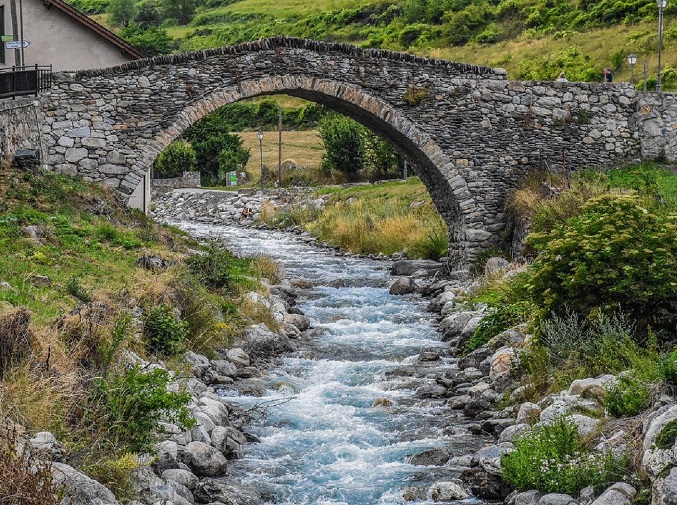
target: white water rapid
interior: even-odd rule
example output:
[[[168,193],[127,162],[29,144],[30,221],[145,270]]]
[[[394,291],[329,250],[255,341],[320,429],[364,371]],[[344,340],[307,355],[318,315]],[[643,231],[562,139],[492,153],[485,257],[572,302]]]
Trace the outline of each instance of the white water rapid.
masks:
[[[248,409],[258,406],[258,420],[247,429],[261,440],[246,447],[242,459],[232,462],[228,472],[235,472],[239,480],[256,488],[268,503],[291,505],[322,505],[326,504],[379,505],[404,503],[403,490],[409,487],[428,488],[432,482],[458,477],[456,469],[413,465],[408,462],[410,456],[434,448],[446,448],[454,455],[466,454],[479,445],[479,440],[463,429],[462,420],[439,400],[424,399],[414,390],[434,383],[434,374],[456,366],[452,361],[443,359],[432,364],[419,364],[416,359],[422,351],[443,351],[445,346],[439,339],[430,314],[425,312],[426,301],[415,295],[390,296],[387,289],[394,279],[389,273],[390,263],[333,255],[329,252],[308,246],[292,235],[260,230],[206,225],[182,222],[177,224],[194,236],[223,241],[229,249],[243,256],[267,254],[283,264],[289,278],[309,281],[314,287],[300,291],[298,306],[312,321],[312,336],[298,342],[300,350],[277,361],[263,380],[263,396],[242,396],[234,391],[223,391],[237,404]],[[481,503],[478,499],[456,503]],[[420,500],[412,503],[433,503]]]

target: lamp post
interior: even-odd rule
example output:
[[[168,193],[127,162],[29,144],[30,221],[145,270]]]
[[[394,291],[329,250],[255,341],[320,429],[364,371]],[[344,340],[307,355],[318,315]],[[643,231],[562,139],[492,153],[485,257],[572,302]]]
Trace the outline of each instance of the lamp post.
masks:
[[[656,91],[661,91],[661,52],[662,48],[663,28],[663,11],[667,4],[667,0],[655,0],[659,10],[658,33],[658,63],[657,76]]]
[[[628,55],[628,62],[631,68],[631,83],[634,88],[634,67],[637,61],[637,55],[633,53],[632,53]]]
[[[261,177],[261,191],[263,195],[264,189],[264,175],[263,156],[262,143],[264,135],[263,131],[259,130],[257,134],[258,140],[259,138],[260,148],[260,155]]]

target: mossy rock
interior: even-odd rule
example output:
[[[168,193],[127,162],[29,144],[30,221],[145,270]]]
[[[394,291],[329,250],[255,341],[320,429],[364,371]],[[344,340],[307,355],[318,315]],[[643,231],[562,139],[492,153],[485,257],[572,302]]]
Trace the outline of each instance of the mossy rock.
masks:
[[[671,449],[674,445],[675,441],[677,438],[677,419],[673,419],[664,426],[656,438],[655,444],[658,449]]]

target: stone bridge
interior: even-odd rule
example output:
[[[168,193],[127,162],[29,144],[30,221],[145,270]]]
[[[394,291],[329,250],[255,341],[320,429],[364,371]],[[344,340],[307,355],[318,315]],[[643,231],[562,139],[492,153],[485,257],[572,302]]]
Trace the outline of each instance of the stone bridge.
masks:
[[[364,50],[353,46],[287,38],[276,38],[233,46],[137,61],[113,68],[56,74],[53,89],[41,97],[43,146],[46,163],[58,172],[82,175],[86,180],[99,181],[117,189],[130,206],[148,209],[149,171],[158,154],[194,122],[224,105],[262,95],[287,94],[316,102],[351,117],[385,138],[416,167],[438,210],[449,225],[451,262],[459,267],[471,263],[479,251],[501,241],[505,228],[504,202],[509,192],[526,173],[547,165],[552,170],[573,170],[584,167],[612,167],[629,160],[677,157],[677,103],[674,95],[636,92],[630,85],[507,81],[505,71],[378,50]]]

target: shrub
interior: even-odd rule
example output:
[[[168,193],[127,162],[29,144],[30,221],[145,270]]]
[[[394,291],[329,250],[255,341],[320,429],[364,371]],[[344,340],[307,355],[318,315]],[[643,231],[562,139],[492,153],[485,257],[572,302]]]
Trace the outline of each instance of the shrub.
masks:
[[[160,432],[160,420],[177,423],[181,429],[190,429],[195,423],[186,408],[192,397],[186,392],[170,392],[166,390],[170,378],[168,370],[160,368],[146,370],[135,364],[131,369],[114,373],[94,381],[92,391],[94,404],[99,407],[93,415],[95,424],[103,424],[114,447],[134,453],[148,452],[152,450],[156,434]]]
[[[588,485],[599,486],[608,485],[619,480],[619,474],[626,465],[625,459],[614,459],[611,454],[587,454],[575,424],[565,417],[557,418],[552,424],[543,425],[535,428],[529,433],[515,441],[515,451],[500,457],[504,480],[519,490],[537,489],[545,493],[562,493],[573,495]]]
[[[0,379],[9,371],[12,366],[18,364],[31,350],[29,329],[30,321],[30,316],[28,312],[25,308],[20,308],[15,311],[11,311],[4,314],[0,312]]]
[[[608,392],[605,398],[604,403],[606,409],[613,417],[622,417],[633,416],[638,414],[649,405],[651,394],[651,385],[640,379],[632,372],[618,376],[618,381]]]
[[[216,247],[211,247],[203,254],[198,254],[188,258],[187,263],[188,268],[191,273],[202,282],[208,286],[215,289],[227,289],[231,286],[233,265],[235,258],[230,252],[225,249]]]
[[[562,315],[567,308],[588,318],[598,313],[609,314],[621,310],[637,323],[640,334],[647,335],[648,328],[665,329],[673,327],[677,317],[677,219],[673,216],[655,214],[640,206],[637,197],[604,195],[585,203],[581,216],[569,220],[566,227],[559,228],[548,234],[533,234],[528,239],[541,253],[532,266],[529,293],[533,302],[542,308],[542,314],[546,319],[551,314]]]
[[[53,483],[50,462],[36,460],[31,454],[22,454],[18,447],[19,438],[16,428],[4,428],[0,441],[0,502],[4,505],[56,505],[61,501],[57,496],[57,490]]]
[[[90,303],[92,300],[91,294],[82,286],[78,277],[72,276],[67,281],[66,288],[68,293],[80,301],[84,303]]]
[[[358,172],[363,169],[365,162],[364,129],[359,123],[347,117],[337,114],[328,114],[320,120],[319,133],[325,152],[322,157],[322,168],[327,172],[334,170],[344,173],[350,180],[354,180]]]
[[[173,309],[164,304],[160,304],[151,308],[144,321],[144,334],[148,340],[149,348],[151,352],[171,356],[177,354],[181,348],[188,332],[188,323],[179,319],[174,313]]]
[[[156,160],[153,168],[155,177],[160,178],[168,178],[181,177],[184,171],[189,171],[193,170],[196,164],[196,155],[194,150],[190,143],[183,140],[175,141],[161,153]]]

